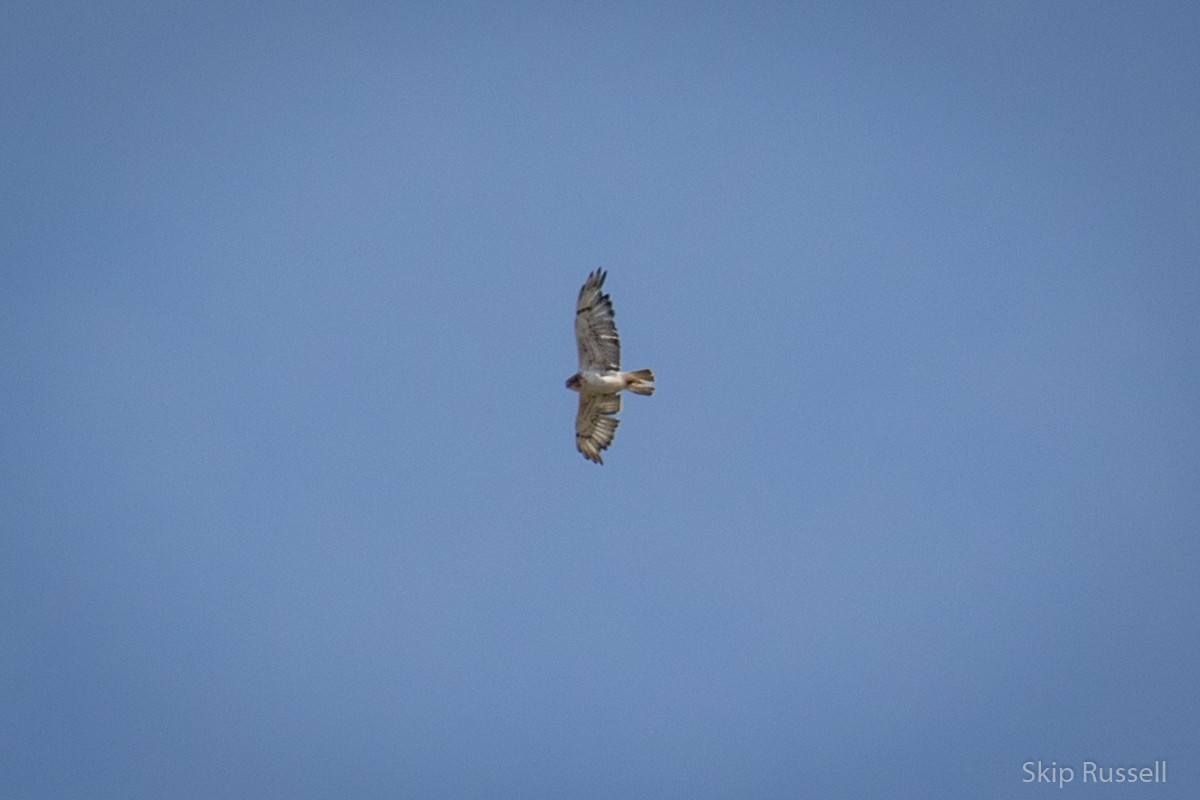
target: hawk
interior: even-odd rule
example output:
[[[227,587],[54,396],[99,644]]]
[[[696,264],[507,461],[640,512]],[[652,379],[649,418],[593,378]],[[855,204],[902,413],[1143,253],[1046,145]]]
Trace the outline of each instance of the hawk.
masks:
[[[579,404],[576,422],[576,446],[586,459],[602,465],[601,452],[612,444],[619,421],[614,415],[621,409],[620,392],[625,389],[640,395],[651,395],[654,391],[654,375],[650,369],[627,372],[620,371],[620,343],[615,324],[613,308],[610,296],[600,291],[607,274],[598,268],[590,274],[580,290],[575,320],[575,330],[579,360],[579,371],[566,381],[567,388],[579,393]]]

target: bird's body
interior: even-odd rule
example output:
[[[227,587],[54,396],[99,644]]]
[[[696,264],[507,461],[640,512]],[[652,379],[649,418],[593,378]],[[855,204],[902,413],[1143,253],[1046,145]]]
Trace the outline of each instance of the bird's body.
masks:
[[[603,463],[600,453],[612,443],[619,420],[614,416],[621,408],[620,392],[626,390],[646,396],[654,392],[654,375],[650,369],[626,372],[620,371],[620,345],[610,296],[600,290],[607,273],[596,269],[590,275],[581,289],[577,305],[575,328],[579,359],[579,371],[566,381],[566,387],[580,394],[580,401],[576,424],[576,448],[588,459],[597,463]]]
[[[582,393],[597,394],[614,394],[626,388],[636,392],[635,386],[641,386],[640,382],[634,373],[626,373],[615,371],[581,370],[573,378],[578,378],[577,383],[569,383],[567,387]]]

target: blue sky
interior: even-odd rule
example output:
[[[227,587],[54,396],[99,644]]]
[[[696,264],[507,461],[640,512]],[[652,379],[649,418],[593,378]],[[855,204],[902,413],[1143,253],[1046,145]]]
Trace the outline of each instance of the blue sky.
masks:
[[[14,3],[0,31],[0,621],[0,794],[7,798],[422,797],[1026,797],[1059,790],[1022,783],[1024,761],[1171,766],[1166,786],[1069,786],[1080,797],[1196,797],[1200,767],[1198,524],[1200,517],[1200,147],[1200,14],[1192,3],[666,4],[74,3]],[[573,449],[573,300],[594,267],[607,267],[628,367],[656,370],[656,396],[630,398],[603,468]]]

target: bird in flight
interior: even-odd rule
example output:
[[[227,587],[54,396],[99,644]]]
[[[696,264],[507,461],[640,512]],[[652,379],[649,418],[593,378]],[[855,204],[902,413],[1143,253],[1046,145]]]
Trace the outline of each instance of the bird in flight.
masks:
[[[575,330],[579,360],[579,371],[566,381],[567,388],[579,393],[579,404],[576,422],[576,446],[586,459],[602,465],[601,452],[612,444],[619,421],[614,415],[621,410],[620,392],[626,389],[640,395],[651,395],[654,391],[654,375],[650,369],[627,372],[620,371],[620,340],[616,329],[611,298],[601,290],[607,272],[598,269],[590,274],[580,290],[575,320]]]

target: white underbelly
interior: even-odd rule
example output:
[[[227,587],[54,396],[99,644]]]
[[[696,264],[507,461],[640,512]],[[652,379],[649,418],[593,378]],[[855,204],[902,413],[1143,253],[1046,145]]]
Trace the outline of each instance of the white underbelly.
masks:
[[[602,372],[584,371],[581,375],[581,381],[584,390],[590,393],[598,393],[609,394],[618,392],[625,388],[625,382],[619,372]]]

